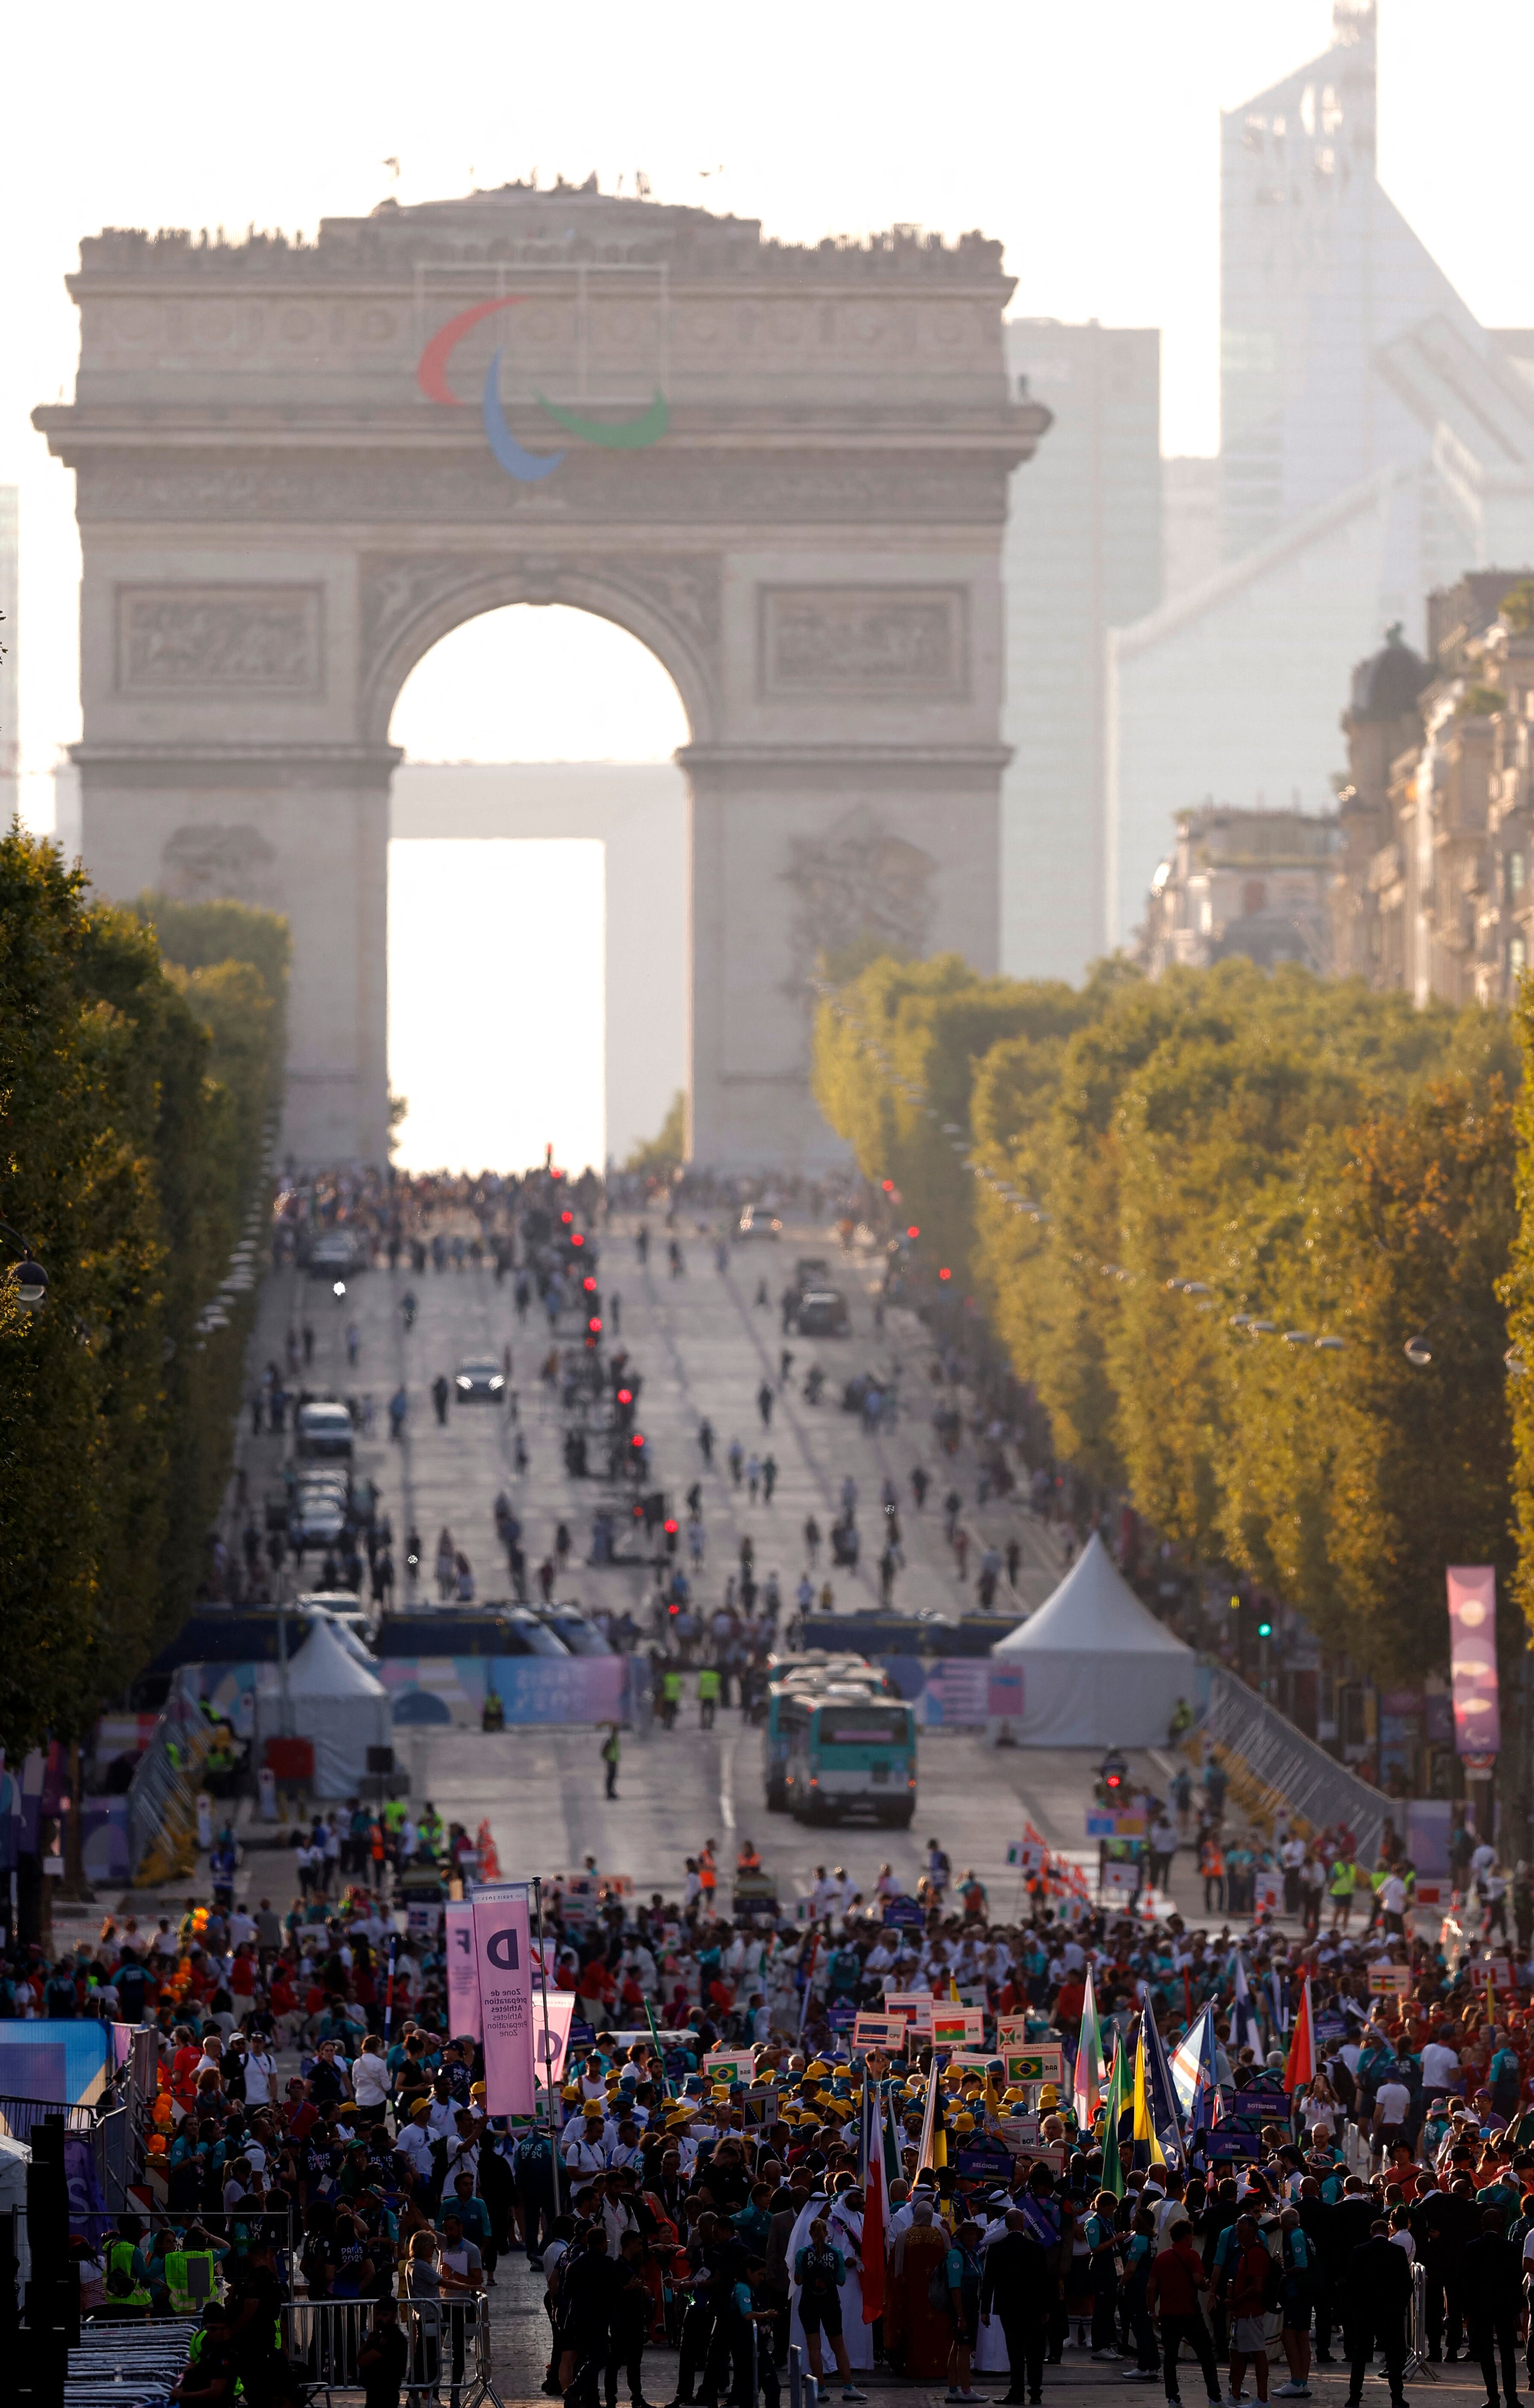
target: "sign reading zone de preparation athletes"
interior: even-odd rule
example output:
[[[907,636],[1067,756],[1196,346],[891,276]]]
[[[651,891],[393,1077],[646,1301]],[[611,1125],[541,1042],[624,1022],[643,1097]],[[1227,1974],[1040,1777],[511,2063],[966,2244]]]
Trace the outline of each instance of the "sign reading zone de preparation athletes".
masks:
[[[520,1897],[504,1894],[478,1898],[473,1901],[474,1937],[482,2027],[487,2114],[531,2116],[535,2111],[535,2064],[529,1914],[525,1892]]]

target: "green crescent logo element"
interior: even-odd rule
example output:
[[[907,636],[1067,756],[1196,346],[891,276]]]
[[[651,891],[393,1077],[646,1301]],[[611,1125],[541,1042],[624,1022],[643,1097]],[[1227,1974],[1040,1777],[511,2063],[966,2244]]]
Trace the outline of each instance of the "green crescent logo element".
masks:
[[[665,397],[658,390],[649,408],[638,417],[618,423],[583,417],[555,405],[541,394],[537,396],[538,407],[567,433],[593,445],[617,450],[636,450],[649,447],[660,439],[669,425],[669,408]]]

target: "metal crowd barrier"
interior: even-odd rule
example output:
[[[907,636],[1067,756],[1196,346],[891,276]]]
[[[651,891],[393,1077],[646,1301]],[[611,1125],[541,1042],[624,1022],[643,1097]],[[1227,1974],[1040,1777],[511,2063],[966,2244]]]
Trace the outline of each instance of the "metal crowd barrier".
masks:
[[[63,2396],[66,2408],[159,2408],[183,2372],[197,2326],[194,2319],[152,2324],[85,2324],[79,2345],[70,2347]]]
[[[450,2408],[479,2408],[482,2401],[502,2408],[493,2381],[488,2302],[480,2296],[439,2302],[399,2299],[396,2304],[409,2352],[402,2391],[407,2399],[421,2399],[447,2390]],[[366,2382],[357,2361],[373,2325],[374,2300],[285,2302],[280,2312],[284,2350],[302,2379],[326,2397],[364,2390]]]
[[[1276,1709],[1233,1674],[1218,1667],[1211,1671],[1209,1702],[1200,1731],[1234,1760],[1231,1770],[1248,1775],[1252,1794],[1243,1802],[1271,1809],[1281,1803],[1312,1830],[1345,1823],[1356,1835],[1359,1859],[1371,1863],[1376,1854],[1389,1800],[1307,1738]]]
[[[1408,2344],[1403,2371],[1403,2381],[1424,2376],[1435,2382],[1439,2379],[1436,2370],[1427,2358],[1426,2317],[1426,2272],[1422,2261],[1413,2259],[1412,2270],[1412,2299],[1408,2333]]]

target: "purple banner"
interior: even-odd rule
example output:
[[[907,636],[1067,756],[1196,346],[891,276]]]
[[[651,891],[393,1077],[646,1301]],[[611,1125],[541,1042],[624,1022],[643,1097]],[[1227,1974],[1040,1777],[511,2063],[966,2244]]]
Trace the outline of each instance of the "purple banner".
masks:
[[[1493,1757],[1501,1743],[1496,1639],[1496,1585],[1494,1567],[1450,1567],[1447,1571],[1448,1609],[1451,1629],[1451,1676],[1456,1753],[1462,1757]]]

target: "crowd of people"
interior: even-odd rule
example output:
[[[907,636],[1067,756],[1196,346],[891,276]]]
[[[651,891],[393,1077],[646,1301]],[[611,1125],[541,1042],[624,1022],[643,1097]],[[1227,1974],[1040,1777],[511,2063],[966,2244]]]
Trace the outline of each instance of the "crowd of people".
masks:
[[[146,2139],[153,2215],[76,2236],[86,2303],[100,2315],[139,2316],[186,2305],[189,2256],[216,2270],[208,2339],[181,2392],[211,2400],[234,2365],[251,2398],[277,2401],[305,2370],[280,2362],[265,2306],[288,2297],[374,2302],[384,2345],[370,2400],[403,2379],[412,2303],[482,2298],[509,2257],[542,2277],[550,2320],[546,2387],[586,2408],[623,2381],[642,2403],[644,2352],[677,2347],[681,2408],[773,2395],[791,2343],[852,2401],[875,2362],[972,2401],[976,2378],[1006,2377],[1008,2401],[1034,2400],[1068,2350],[1176,2396],[1186,2348],[1211,2398],[1267,2392],[1273,2349],[1288,2372],[1278,2397],[1309,2397],[1311,2366],[1348,2358],[1354,2397],[1376,2346],[1397,2399],[1409,2339],[1426,2359],[1470,2351],[1511,2403],[1534,2212],[1534,1964],[1479,1955],[1486,1892],[1471,1891],[1441,1932],[1213,1928],[1095,1909],[1046,1856],[1006,1912],[933,1841],[914,1899],[886,1864],[867,1885],[824,1866],[796,1914],[732,1913],[715,1844],[697,1848],[677,1900],[604,1882],[595,1863],[544,1886],[548,1982],[573,1996],[571,2047],[545,2114],[527,2123],[489,2115],[478,2043],[449,2033],[441,1932],[412,1937],[355,1851],[372,1841],[337,1818],[306,1841],[310,1876],[287,1910],[234,1903],[231,1881],[176,1917],[109,1919],[67,1958],[13,1949],[0,1988],[3,2014],[100,2016],[155,2033],[159,2076]],[[1108,2068],[1169,2057],[1205,2014],[1217,2115],[1151,2106]],[[980,2010],[980,2031],[955,2059],[913,2028],[901,2053],[859,2042],[856,2016],[925,1997]],[[474,1877],[484,1845],[424,1812],[392,1837],[395,1862]],[[1041,2084],[1008,2056],[1021,2044],[1060,2051],[1058,2076]],[[1294,2071],[1301,2021],[1314,2059]],[[748,1839],[736,1875],[759,1866]]]

